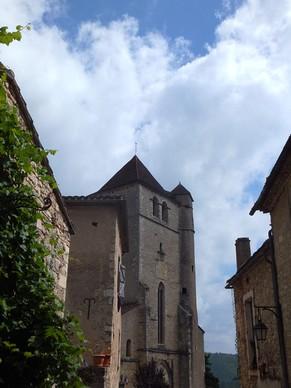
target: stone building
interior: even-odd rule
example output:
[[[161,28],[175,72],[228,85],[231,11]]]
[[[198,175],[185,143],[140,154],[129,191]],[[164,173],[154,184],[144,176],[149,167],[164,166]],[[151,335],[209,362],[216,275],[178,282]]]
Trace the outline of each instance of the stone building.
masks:
[[[39,201],[40,207],[43,207],[43,214],[46,220],[53,225],[53,230],[49,232],[47,229],[45,229],[42,222],[38,221],[38,227],[40,238],[44,240],[49,247],[49,242],[52,237],[57,240],[57,249],[51,248],[52,255],[47,258],[48,265],[55,279],[55,287],[56,293],[61,300],[65,300],[70,241],[70,237],[73,232],[72,226],[67,213],[62,197],[58,188],[52,189],[48,184],[41,181],[38,176],[31,175],[28,182],[34,189],[35,194]],[[29,113],[24,99],[21,93],[12,71],[6,69],[0,62],[0,74],[5,69],[7,75],[6,86],[6,91],[8,102],[17,108],[19,120],[21,125],[24,130],[29,131],[32,135],[34,143],[39,147],[43,148],[40,141],[32,119]],[[50,175],[53,177],[53,172],[49,165],[47,158],[44,163]]]
[[[120,387],[132,388],[135,381],[135,374],[138,364],[149,362],[153,357],[158,363],[159,367],[163,369],[170,387],[181,388],[204,388],[204,363],[203,332],[198,325],[196,299],[194,245],[193,202],[191,194],[180,184],[170,192],[166,191],[156,180],[136,156],[135,156],[97,192],[86,197],[86,201],[103,196],[119,196],[127,202],[127,214],[129,251],[123,255],[122,261],[126,269],[125,301],[122,306],[121,335],[121,366]],[[85,274],[82,282],[89,283],[89,277]],[[106,213],[98,218],[101,225]],[[88,217],[93,220],[92,216],[88,208]],[[75,238],[79,238],[77,230]],[[83,260],[81,253],[79,259]],[[72,304],[77,303],[72,299]]]
[[[252,256],[250,250],[250,242],[248,238],[240,238],[236,240],[237,264],[237,272],[227,283],[227,288],[232,288],[234,291],[234,297],[236,314],[237,348],[239,356],[239,365],[241,388],[267,387],[272,388],[281,387],[281,379],[280,356],[276,322],[276,317],[269,311],[260,309],[260,312],[256,306],[274,306],[274,299],[272,283],[272,270],[270,262],[271,249],[269,238]],[[267,336],[265,341],[258,341],[254,332],[254,327],[260,318],[268,328]]]
[[[255,387],[282,387],[286,388],[290,387],[291,366],[291,306],[290,302],[291,286],[291,204],[290,200],[291,182],[291,138],[290,136],[271,172],[258,199],[251,210],[251,216],[258,210],[271,215],[271,228],[268,239],[256,253],[251,256],[250,251],[249,240],[245,238],[238,239],[236,243],[238,272],[227,282],[227,288],[233,288],[236,314],[237,340],[242,388]]]
[[[121,338],[121,305],[123,296],[124,272],[122,264],[122,256],[127,250],[127,227],[125,201],[116,196],[106,197],[99,196],[88,198],[83,197],[65,197],[69,215],[73,222],[75,233],[72,237],[70,252],[70,262],[67,292],[66,309],[73,313],[79,320],[87,342],[87,350],[84,355],[85,365],[95,366],[95,376],[90,386],[95,387],[118,387],[120,378]]]

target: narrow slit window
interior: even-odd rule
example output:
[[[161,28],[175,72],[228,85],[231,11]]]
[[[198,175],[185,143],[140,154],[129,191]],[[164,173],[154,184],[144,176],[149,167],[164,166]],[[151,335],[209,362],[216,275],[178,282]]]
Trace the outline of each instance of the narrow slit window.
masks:
[[[155,217],[159,217],[159,203],[157,197],[153,197],[153,214]]]
[[[253,303],[252,299],[250,299],[245,302],[245,309],[246,327],[247,347],[248,353],[249,365],[250,369],[255,369],[257,368],[256,347],[255,338],[253,328],[254,319],[253,312]]]
[[[158,344],[164,344],[165,340],[165,288],[162,282],[159,284],[158,293]]]
[[[166,222],[168,222],[168,207],[166,202],[164,201],[162,204],[162,220]]]
[[[126,343],[126,357],[131,357],[132,352],[131,351],[131,341],[129,338]]]

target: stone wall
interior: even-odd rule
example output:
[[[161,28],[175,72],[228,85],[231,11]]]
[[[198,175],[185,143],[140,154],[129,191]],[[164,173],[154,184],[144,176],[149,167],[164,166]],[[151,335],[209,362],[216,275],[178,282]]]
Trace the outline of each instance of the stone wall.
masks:
[[[169,221],[166,225],[160,219],[156,219],[152,214],[152,204],[151,199],[153,196],[152,192],[141,186],[140,225],[140,282],[144,284],[147,288],[146,295],[148,308],[147,315],[147,348],[158,348],[158,316],[157,318],[158,290],[159,284],[162,282],[165,288],[165,348],[172,350],[178,350],[178,341],[177,334],[178,328],[177,311],[180,298],[180,276],[179,236],[177,228],[177,206],[169,203]],[[162,203],[162,197],[158,200]],[[162,252],[159,251],[162,247]]]
[[[261,316],[262,320],[268,328],[266,341],[255,341],[256,355],[256,365],[253,365],[250,354],[249,344],[247,338],[247,321],[245,303],[248,299],[253,301],[253,326],[258,319],[258,312],[254,306],[274,306],[274,301],[272,283],[272,278],[271,265],[267,260],[269,256],[269,250],[264,250],[259,257],[250,259],[256,262],[247,270],[242,273],[233,285],[234,291],[236,328],[237,332],[237,345],[239,357],[239,369],[241,388],[272,387],[280,387],[281,374],[279,346],[278,342],[276,318],[270,311],[262,311]]]
[[[291,270],[291,205],[290,203],[291,179],[290,175],[285,181],[285,185],[281,187],[281,192],[271,212],[271,219],[273,231],[275,251],[275,258],[277,267],[279,290],[279,295],[282,308],[282,312],[284,329],[285,344],[287,355],[287,360],[289,376],[289,380],[291,381],[291,320]]]
[[[146,357],[148,362],[152,358],[156,359],[159,365],[165,366],[165,370],[174,387],[180,386],[179,365],[180,349],[179,344],[178,307],[180,300],[181,291],[180,278],[180,260],[178,222],[179,224],[179,210],[177,204],[168,198],[153,192],[142,185],[140,188],[140,253],[140,280],[146,287],[146,312],[145,323],[147,330],[147,334],[145,346]],[[158,344],[158,287],[161,282],[165,288],[165,339],[164,344]],[[159,217],[153,216],[153,204],[152,200],[155,195],[160,205]],[[168,207],[168,223],[162,220],[161,204],[165,201]]]
[[[199,326],[198,328],[198,335],[197,333],[198,342],[196,346],[197,356],[197,365],[198,363],[197,372],[197,387],[205,388],[205,362],[204,341],[204,331]]]
[[[48,210],[43,212],[46,221],[52,224],[53,228],[50,232],[45,228],[42,222],[38,221],[37,225],[40,237],[48,247],[50,254],[47,258],[47,263],[55,280],[55,288],[57,296],[65,302],[68,262],[69,257],[70,235],[72,232],[72,228],[68,218],[67,213],[62,200],[61,195],[58,189],[52,189],[47,183],[43,183],[37,176],[31,175],[27,181],[28,184],[32,186],[40,207],[42,207],[44,198],[49,197],[52,203]],[[34,127],[33,122],[26,107],[26,104],[21,94],[12,72],[9,72],[7,78],[6,89],[8,102],[12,105],[17,107],[20,124],[24,130],[31,132],[36,145],[41,147],[36,130]],[[50,174],[53,175],[52,171],[49,166],[48,160],[44,160]],[[55,248],[50,242],[51,239],[56,239],[56,244]]]
[[[182,292],[181,275],[181,268],[180,205],[174,200],[165,195],[153,191],[143,185],[137,184],[125,185],[106,192],[102,192],[102,195],[121,195],[127,202],[129,241],[129,252],[123,256],[126,267],[126,303],[123,309],[122,318],[122,366],[121,375],[128,381],[127,388],[134,388],[134,376],[138,362],[142,364],[154,358],[163,369],[168,377],[171,388],[189,387],[189,373],[193,374],[193,364],[189,365],[189,354],[200,351],[201,338],[198,339],[197,315],[189,321],[182,327],[178,320]],[[191,233],[191,238],[185,253],[191,265],[187,269],[188,273],[187,280],[191,285],[186,285],[189,294],[193,290],[196,309],[195,275],[192,208],[188,210],[191,220],[191,229],[184,234]],[[163,344],[158,344],[158,288],[160,283],[164,283],[165,291],[165,340]],[[188,335],[186,348],[181,344],[180,337],[181,333],[188,330],[190,324],[190,338]],[[159,217],[153,215],[153,200],[155,196],[159,202]],[[162,202],[167,202],[168,212],[168,221],[162,219]],[[204,366],[204,357],[195,360],[195,369],[201,371]],[[195,375],[197,382],[192,380],[191,387],[200,388],[201,376],[200,372]],[[131,356],[126,357],[126,343],[130,338],[132,351]],[[186,378],[187,384],[183,384]]]
[[[69,253],[70,241],[70,231],[67,223],[64,219],[62,212],[57,201],[54,193],[49,186],[44,184],[35,176],[31,176],[28,183],[31,184],[34,189],[37,198],[42,199],[49,196],[52,202],[52,204],[49,209],[43,212],[46,221],[50,223],[53,227],[49,232],[40,220],[37,223],[37,225],[40,237],[48,247],[50,254],[47,258],[47,264],[55,280],[55,288],[57,296],[64,302],[66,297],[67,276],[68,272]],[[56,246],[52,246],[50,242],[53,238],[56,242]]]
[[[118,303],[118,290],[119,264],[121,264],[122,253],[117,210],[114,206],[104,205],[89,205],[67,201],[69,214],[73,222],[75,233],[71,242],[67,297],[66,302],[66,309],[78,317],[88,343],[85,360],[88,365],[96,365],[102,355],[110,356],[110,365],[106,369],[104,376],[104,388],[118,387],[120,371],[121,321],[121,310]]]
[[[131,306],[124,306],[127,311],[123,311],[122,318],[122,340],[121,353],[122,357],[121,362],[121,373],[124,379],[128,382],[126,388],[133,387],[135,380],[135,373],[139,362],[144,363],[146,362],[144,355],[146,355],[138,350],[144,348],[145,340],[145,333],[146,331],[144,325],[145,308],[141,305],[129,307]],[[127,356],[127,341],[131,341],[130,352]]]
[[[181,305],[186,312],[188,312],[189,316],[185,322],[185,326],[183,329],[189,332],[188,338],[183,339],[187,341],[181,342],[182,348],[189,353],[189,378],[188,382],[184,381],[183,384],[189,386],[199,386],[201,383],[201,370],[204,366],[204,359],[201,359],[201,355],[200,340],[201,342],[200,330],[198,326],[198,321],[196,299],[196,284],[195,265],[194,242],[194,223],[193,218],[192,197],[187,193],[186,193],[175,196],[179,204],[179,217],[180,273],[180,286],[182,290],[181,297]],[[188,319],[188,325],[186,322]],[[185,375],[183,374],[181,378]]]
[[[123,263],[126,268],[126,284],[125,293],[126,303],[136,303],[139,296],[138,289],[139,291],[139,281],[138,277],[139,271],[138,269],[139,265],[139,216],[138,212],[140,196],[138,185],[126,185],[119,188],[106,192],[102,192],[102,195],[110,195],[119,196],[122,198],[126,199],[127,207],[128,240],[130,251],[123,254]]]

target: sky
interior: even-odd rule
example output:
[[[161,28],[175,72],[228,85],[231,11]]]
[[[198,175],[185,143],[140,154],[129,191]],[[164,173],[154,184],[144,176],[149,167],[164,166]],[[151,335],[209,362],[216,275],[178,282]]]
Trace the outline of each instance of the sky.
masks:
[[[89,194],[97,190],[134,155],[135,143],[138,142],[138,156],[166,190],[172,190],[179,181],[191,191],[194,199],[196,267],[199,321],[205,332],[205,347],[206,351],[235,352],[235,332],[231,291],[224,289],[226,280],[235,273],[235,238],[249,237],[254,252],[267,236],[269,217],[258,213],[251,217],[249,212],[290,133],[291,69],[291,0],[195,0],[102,1],[18,0],[1,0],[0,25],[16,26],[31,23],[32,31],[24,31],[22,41],[0,49],[0,60],[14,71],[19,85],[44,146],[59,151],[50,161],[63,195]]]

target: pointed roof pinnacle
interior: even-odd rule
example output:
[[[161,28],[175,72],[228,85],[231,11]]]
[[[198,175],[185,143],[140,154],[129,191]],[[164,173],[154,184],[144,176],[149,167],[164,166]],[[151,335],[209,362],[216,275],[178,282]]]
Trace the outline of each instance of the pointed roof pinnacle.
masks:
[[[101,192],[111,190],[115,188],[137,182],[142,184],[153,190],[161,193],[165,193],[164,189],[152,175],[149,171],[135,154],[134,157],[125,164],[107,183],[101,187],[98,192]]]
[[[171,192],[171,194],[175,196],[180,195],[188,195],[190,196],[192,201],[193,201],[192,195],[191,195],[190,191],[187,190],[181,183],[180,181],[179,183]]]

